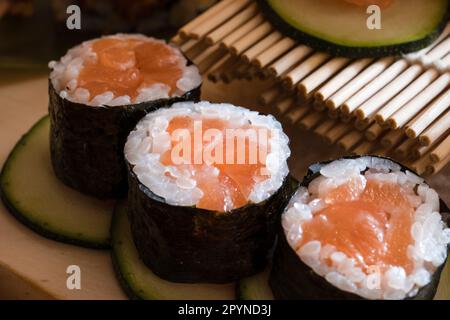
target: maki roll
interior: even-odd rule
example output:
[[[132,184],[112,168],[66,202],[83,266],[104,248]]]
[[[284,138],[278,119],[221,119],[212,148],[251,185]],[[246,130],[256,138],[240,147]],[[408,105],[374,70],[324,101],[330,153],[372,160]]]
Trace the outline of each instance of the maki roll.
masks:
[[[366,156],[354,158],[346,158],[328,163],[311,166],[309,173],[291,200],[281,218],[282,228],[275,254],[269,282],[276,299],[432,299],[436,292],[441,272],[446,261],[450,236],[448,207],[440,200],[438,194],[413,172],[386,158]]]
[[[51,119],[51,132],[50,136],[52,164],[56,175],[66,184],[84,193],[101,198],[108,198],[120,196],[126,193],[126,170],[123,158],[123,148],[128,134],[145,114],[158,108],[169,105],[175,101],[198,100],[200,93],[201,78],[197,68],[186,59],[179,49],[160,40],[139,35],[116,34],[85,42],[71,49],[58,61],[48,63],[51,70],[49,85],[49,111]]]
[[[269,115],[265,116],[243,108],[227,104],[180,102],[170,108],[160,109],[145,116],[130,134],[125,146],[125,157],[128,163],[129,177],[128,212],[133,238],[141,259],[155,274],[169,281],[191,283],[228,283],[263,270],[266,264],[267,254],[274,242],[276,221],[289,198],[291,187],[287,162],[290,153],[287,136],[282,132],[281,124]]]

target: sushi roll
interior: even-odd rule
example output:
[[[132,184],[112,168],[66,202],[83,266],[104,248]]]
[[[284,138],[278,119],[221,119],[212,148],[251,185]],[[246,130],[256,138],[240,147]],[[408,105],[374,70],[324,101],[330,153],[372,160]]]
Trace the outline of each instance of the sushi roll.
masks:
[[[179,49],[160,40],[140,35],[117,34],[87,41],[71,49],[58,61],[48,63],[51,70],[49,82],[49,112],[51,119],[51,157],[55,174],[65,183],[81,192],[101,198],[117,197],[125,194],[127,177],[123,154],[123,148],[128,134],[145,114],[149,112],[177,101],[198,100],[200,95],[201,77],[196,66],[191,64],[183,55]]]
[[[281,218],[282,225],[269,282],[276,299],[375,299],[379,300],[432,299],[436,292],[441,272],[446,261],[450,236],[448,207],[440,200],[438,194],[417,175],[387,158],[365,156],[353,158],[346,158],[313,166],[290,202]]]
[[[265,116],[241,107],[225,104],[179,102],[170,108],[160,109],[144,117],[130,134],[125,146],[125,157],[128,165],[129,175],[128,212],[133,238],[141,259],[158,276],[169,281],[189,283],[228,283],[263,270],[266,264],[267,254],[274,242],[276,222],[290,197],[292,188],[287,162],[290,153],[287,136],[283,133],[280,123],[269,115]]]

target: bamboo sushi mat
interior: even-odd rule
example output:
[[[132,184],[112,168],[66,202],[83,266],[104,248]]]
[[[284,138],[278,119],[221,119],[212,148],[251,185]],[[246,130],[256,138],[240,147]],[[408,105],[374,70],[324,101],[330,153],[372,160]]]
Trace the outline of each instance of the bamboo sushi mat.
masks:
[[[223,0],[180,29],[177,35],[172,39],[212,82],[246,78],[250,80],[254,78],[266,79],[273,84],[269,89],[261,92],[260,104],[276,107],[278,113],[294,124],[304,129],[312,130],[331,144],[336,144],[351,154],[375,154],[393,157],[425,176],[435,174],[450,162],[450,22],[435,43],[419,52],[399,57],[351,59],[344,57],[335,57],[323,52],[319,52],[284,35],[275,29],[263,16],[254,0]]]

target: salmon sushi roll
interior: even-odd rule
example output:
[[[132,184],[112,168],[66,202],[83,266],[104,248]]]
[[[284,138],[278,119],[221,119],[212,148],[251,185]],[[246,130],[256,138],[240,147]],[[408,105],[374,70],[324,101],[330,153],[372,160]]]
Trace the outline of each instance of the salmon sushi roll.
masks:
[[[128,213],[135,245],[143,262],[157,275],[169,281],[191,283],[227,283],[258,272],[265,267],[269,250],[273,245],[276,231],[275,224],[288,200],[292,190],[287,161],[290,154],[287,136],[283,133],[280,123],[270,116],[227,104],[180,102],[170,108],[160,109],[144,117],[130,134],[124,149],[129,171]]]
[[[427,185],[424,180],[406,168],[386,158],[365,156],[353,158],[346,158],[312,166],[307,176],[291,200],[281,218],[282,225],[269,282],[276,299],[372,299],[381,300],[432,299],[436,292],[441,272],[446,261],[450,239],[450,216],[448,207],[441,201],[436,191]]]
[[[200,95],[201,77],[196,66],[191,64],[183,55],[179,49],[160,40],[140,35],[117,34],[87,41],[71,49],[58,61],[48,63],[51,70],[49,82],[49,110],[51,121],[51,157],[55,174],[66,184],[84,193],[101,198],[117,197],[126,193],[126,171],[123,155],[123,149],[127,136],[141,118],[149,112],[177,101],[198,100]]]

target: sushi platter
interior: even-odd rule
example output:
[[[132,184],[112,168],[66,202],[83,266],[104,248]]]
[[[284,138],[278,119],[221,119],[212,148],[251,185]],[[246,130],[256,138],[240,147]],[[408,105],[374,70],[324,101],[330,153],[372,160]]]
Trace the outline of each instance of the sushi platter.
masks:
[[[321,0],[319,8],[307,1],[267,0],[223,0],[179,30],[170,42],[139,34],[118,33],[88,40],[71,48],[63,57],[49,63],[49,74],[28,75],[16,82],[7,76],[0,87],[2,130],[0,193],[3,204],[0,208],[0,299],[55,299],[234,300],[364,299],[375,300],[450,300],[450,267],[447,258],[450,246],[449,117],[449,0],[435,0],[433,7],[425,0],[417,0],[408,20],[404,18],[405,0],[376,0],[390,18],[385,31],[367,42],[373,33],[367,31],[345,36],[363,17],[360,10],[366,0]],[[323,23],[327,10],[340,10],[345,21],[336,16]],[[344,33],[335,32],[337,22]],[[318,21],[308,17],[318,13]]]

